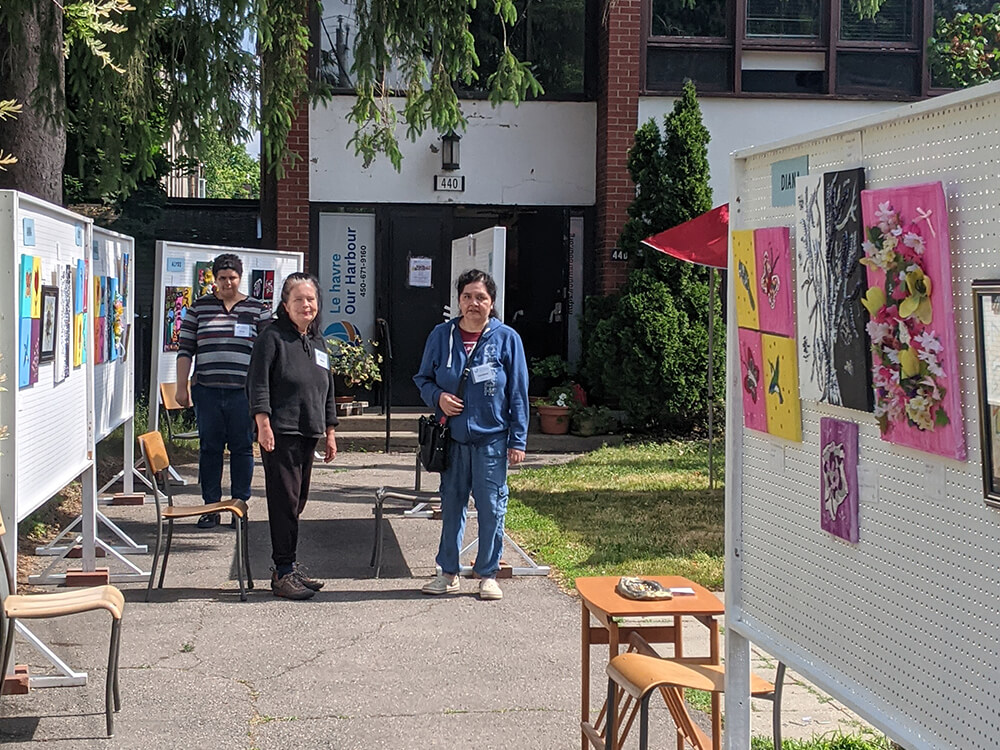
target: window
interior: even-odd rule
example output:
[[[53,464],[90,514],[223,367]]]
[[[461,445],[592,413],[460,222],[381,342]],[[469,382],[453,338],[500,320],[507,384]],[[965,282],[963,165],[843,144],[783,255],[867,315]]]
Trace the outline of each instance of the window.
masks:
[[[647,87],[654,90],[679,91],[688,78],[694,82],[699,92],[706,93],[717,93],[733,91],[732,69],[732,50],[672,48],[652,48],[648,50],[646,74]]]
[[[820,26],[821,10],[820,0],[747,0],[746,21],[746,34],[747,38],[758,37],[816,39],[820,38],[821,24]]]
[[[722,38],[728,37],[729,17],[727,0],[655,0],[651,0],[650,37],[699,37]]]
[[[845,0],[841,5],[840,36],[841,41],[888,42],[913,42],[915,37],[914,18],[914,0],[885,0],[875,17],[870,19],[860,19],[852,3]]]
[[[838,93],[882,95],[890,97],[901,94],[912,96],[918,96],[920,92],[919,56],[915,54],[864,51],[850,52],[838,52],[837,58],[836,89]]]

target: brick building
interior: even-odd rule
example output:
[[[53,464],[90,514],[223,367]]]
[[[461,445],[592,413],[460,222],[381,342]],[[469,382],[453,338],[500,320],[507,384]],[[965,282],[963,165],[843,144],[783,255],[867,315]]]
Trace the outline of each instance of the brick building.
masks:
[[[638,124],[652,117],[661,122],[687,77],[696,81],[705,123],[711,133],[710,158],[715,204],[728,200],[729,152],[829,125],[935,93],[924,50],[936,15],[968,7],[936,0],[885,0],[875,19],[861,20],[847,0],[695,0],[631,0],[528,0],[518,3],[521,19],[511,39],[520,58],[531,60],[547,93],[537,100],[493,108],[476,91],[468,91],[461,105],[470,125],[461,138],[459,169],[443,170],[441,134],[426,133],[414,143],[404,140],[401,173],[382,160],[366,170],[346,145],[354,130],[346,117],[352,103],[351,58],[353,3],[329,0],[314,23],[315,53],[310,66],[338,92],[328,104],[301,108],[290,137],[291,149],[302,157],[287,169],[284,179],[265,185],[264,244],[306,252],[307,266],[324,282],[324,324],[370,339],[376,317],[388,320],[397,364],[393,390],[397,403],[417,403],[410,379],[427,332],[448,304],[452,241],[494,225],[507,227],[504,318],[521,332],[530,357],[558,353],[574,359],[579,351],[578,315],[585,295],[613,291],[624,281],[629,262],[613,251],[635,189],[626,170],[627,152]],[[474,16],[484,80],[490,65],[490,23]]]

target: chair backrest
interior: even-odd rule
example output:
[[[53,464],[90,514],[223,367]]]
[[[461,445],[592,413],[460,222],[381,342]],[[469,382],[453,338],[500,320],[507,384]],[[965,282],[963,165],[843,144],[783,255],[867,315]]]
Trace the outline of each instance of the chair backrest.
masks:
[[[176,383],[172,382],[165,382],[159,384],[161,402],[165,409],[169,411],[177,411],[184,408],[176,401]]]
[[[139,436],[138,439],[143,457],[148,468],[154,473],[159,473],[164,471],[169,468],[170,464],[163,438],[160,432],[156,431],[151,431]]]

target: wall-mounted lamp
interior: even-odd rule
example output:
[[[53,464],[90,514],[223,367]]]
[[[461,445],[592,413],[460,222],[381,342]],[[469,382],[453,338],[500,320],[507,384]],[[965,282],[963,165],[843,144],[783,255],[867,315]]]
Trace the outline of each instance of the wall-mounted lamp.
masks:
[[[441,137],[442,145],[441,151],[442,159],[442,169],[451,171],[460,169],[460,143],[461,137],[453,131],[450,131]]]

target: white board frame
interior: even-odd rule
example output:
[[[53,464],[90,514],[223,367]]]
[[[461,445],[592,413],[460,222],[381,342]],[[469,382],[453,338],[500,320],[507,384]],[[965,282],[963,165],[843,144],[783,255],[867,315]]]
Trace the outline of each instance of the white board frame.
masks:
[[[273,270],[275,274],[275,285],[272,309],[276,309],[279,302],[281,285],[285,277],[294,272],[302,272],[304,265],[303,253],[297,252],[181,243],[161,240],[156,245],[153,314],[153,325],[151,339],[151,363],[150,367],[148,432],[157,430],[159,425],[160,382],[176,382],[176,352],[163,352],[163,337],[165,290],[167,286],[193,286],[193,275],[196,263],[211,261],[221,253],[233,253],[241,258],[244,268],[239,290],[247,295],[253,270]],[[170,271],[166,265],[173,259],[178,259],[181,263],[182,270]]]
[[[802,402],[803,443],[792,443],[743,429],[736,332],[734,274],[730,272],[727,413],[726,562],[727,659],[725,748],[744,750],[750,743],[749,642],[760,646],[910,750],[978,750],[995,747],[1000,711],[1000,688],[994,670],[1000,659],[995,627],[998,617],[1000,519],[983,499],[970,283],[974,278],[1000,278],[1000,255],[996,250],[1000,213],[992,189],[996,182],[995,142],[1000,123],[1000,84],[992,83],[769,145],[736,152],[733,156],[731,230],[794,224],[794,207],[770,206],[770,164],[785,159],[808,155],[811,174],[864,166],[869,189],[942,181],[948,202],[959,369],[968,461],[955,461],[882,442],[872,415],[814,402]],[[819,420],[824,415],[858,422],[862,482],[859,544],[849,545],[821,532],[819,520]],[[944,487],[936,497],[924,480],[931,475]]]
[[[503,321],[505,281],[506,227],[495,226],[473,234],[454,239],[451,244],[450,311],[452,318],[460,315],[456,284],[460,275],[466,271],[475,268],[490,274],[497,285],[497,297],[494,306],[497,317]]]

